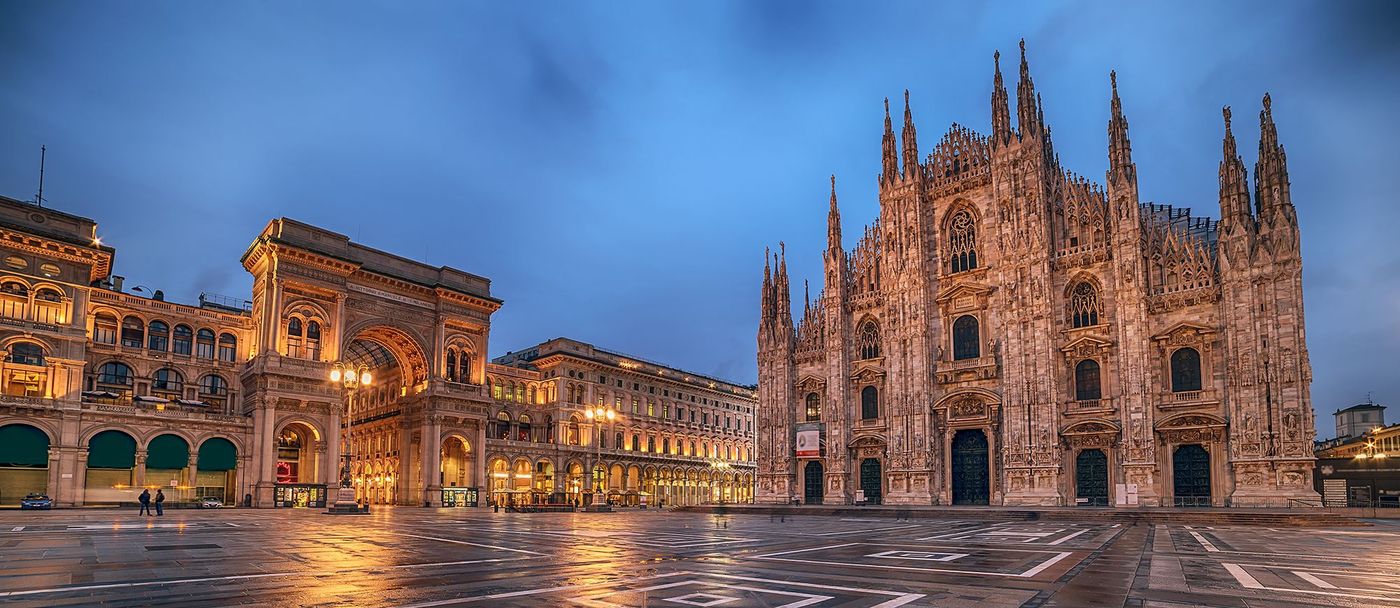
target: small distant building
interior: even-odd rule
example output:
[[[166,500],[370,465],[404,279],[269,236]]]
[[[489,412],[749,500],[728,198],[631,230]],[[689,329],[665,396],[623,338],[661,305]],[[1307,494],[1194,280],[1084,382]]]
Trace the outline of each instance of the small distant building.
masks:
[[[1334,415],[1338,438],[1357,437],[1374,428],[1385,426],[1384,419],[1385,406],[1369,402],[1336,411]]]
[[[1367,506],[1374,504],[1385,507],[1400,507],[1400,424],[1384,426],[1384,405],[1367,402],[1334,412],[1339,437],[1318,443],[1315,447],[1316,465],[1315,488],[1322,496],[1326,506]]]

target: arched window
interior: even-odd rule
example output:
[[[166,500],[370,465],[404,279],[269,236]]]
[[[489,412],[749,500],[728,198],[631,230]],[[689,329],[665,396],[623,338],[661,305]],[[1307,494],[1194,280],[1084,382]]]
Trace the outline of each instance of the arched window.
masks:
[[[636,435],[632,435],[631,449],[634,451],[640,451],[640,436]]]
[[[236,360],[237,340],[232,334],[224,333],[219,335],[218,344],[218,356],[219,360],[227,362],[233,362]]]
[[[9,349],[8,361],[15,364],[35,366],[41,367],[45,365],[44,350],[40,345],[32,342],[18,342],[11,345]]]
[[[807,421],[817,421],[821,419],[821,401],[820,396],[814,392],[808,394],[806,398],[806,407],[805,416]]]
[[[461,351],[458,363],[458,373],[457,371],[458,382],[472,384],[472,373],[471,371],[473,358],[470,352],[465,351]]]
[[[193,332],[189,326],[181,324],[175,326],[173,333],[173,353],[183,355],[188,355],[192,354]]]
[[[493,438],[502,439],[510,439],[511,416],[505,411],[499,411],[496,417],[496,432]]]
[[[196,357],[203,359],[213,359],[215,354],[215,335],[212,330],[205,328],[200,328],[196,335]]]
[[[133,381],[132,369],[126,364],[119,362],[109,362],[104,364],[99,368],[96,380],[99,384],[128,387],[132,385]]]
[[[1199,352],[1192,348],[1182,348],[1173,352],[1170,359],[1172,392],[1178,392],[1197,391],[1201,390],[1202,384],[1201,364]]]
[[[36,290],[34,297],[34,318],[36,322],[51,324],[61,324],[65,322],[64,307],[62,306],[63,298],[61,293],[51,288],[42,287]]]
[[[24,284],[12,281],[0,284],[0,316],[18,319],[25,319],[28,303],[29,290]]]
[[[200,391],[201,395],[210,396],[223,396],[227,394],[228,390],[227,382],[220,376],[214,374],[210,374],[200,378]]]
[[[655,453],[656,449],[655,438],[649,436],[647,442],[647,453]]]
[[[614,442],[614,446],[620,449],[625,447],[625,443],[624,434],[620,432],[615,433]]]
[[[168,350],[170,333],[169,327],[164,321],[151,321],[148,326],[148,348],[151,350],[164,352]]]
[[[173,394],[177,398],[182,396],[183,388],[183,377],[178,371],[168,368],[163,368],[156,371],[152,379],[152,390],[159,393]]]
[[[874,322],[867,320],[860,328],[857,339],[857,346],[859,358],[863,360],[868,359],[874,359],[880,357],[880,338],[878,326]]]
[[[144,325],[139,318],[132,316],[128,316],[122,320],[121,335],[121,346],[129,348],[142,348],[144,345]]]
[[[954,215],[949,224],[949,249],[950,271],[955,273],[973,269],[978,267],[976,227],[975,222],[970,212],[966,210],[960,210]]]
[[[1075,368],[1075,382],[1076,400],[1081,401],[1089,401],[1101,399],[1101,377],[1099,364],[1095,360],[1087,359],[1078,363]]]
[[[453,382],[458,382],[457,372],[456,351],[452,349],[448,349],[446,356],[446,379]]]
[[[670,443],[669,438],[662,438],[662,446],[661,453],[666,454],[670,454]]]
[[[963,315],[954,321],[952,330],[953,346],[953,360],[975,359],[980,357],[980,337],[979,326],[977,318],[971,315]]]
[[[1072,290],[1068,304],[1070,320],[1073,328],[1093,326],[1099,324],[1099,314],[1101,307],[1097,292],[1094,286],[1087,282],[1079,282]]]
[[[879,414],[879,407],[878,390],[873,386],[867,386],[861,390],[861,419],[866,420],[878,418]]]
[[[112,345],[116,343],[116,339],[118,324],[116,317],[103,313],[99,313],[95,316],[92,339],[94,343]]]
[[[518,419],[518,423],[516,435],[516,439],[520,441],[533,441],[531,430],[532,430],[531,418],[526,414],[521,414]]]
[[[314,320],[306,322],[306,337],[304,358],[312,360],[319,360],[321,333],[322,329],[320,323]]]

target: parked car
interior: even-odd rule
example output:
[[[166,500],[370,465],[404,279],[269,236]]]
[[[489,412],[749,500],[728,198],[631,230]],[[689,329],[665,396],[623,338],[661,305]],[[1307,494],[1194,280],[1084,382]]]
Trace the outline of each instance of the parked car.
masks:
[[[202,509],[207,508],[221,508],[224,506],[221,498],[215,497],[204,497],[197,500],[198,508]]]
[[[53,501],[46,495],[35,493],[30,493],[20,501],[21,509],[51,509],[53,505]]]

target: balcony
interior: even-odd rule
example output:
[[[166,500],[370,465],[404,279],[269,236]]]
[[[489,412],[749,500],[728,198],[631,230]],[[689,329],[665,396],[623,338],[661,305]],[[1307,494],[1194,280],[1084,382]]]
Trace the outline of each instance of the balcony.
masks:
[[[1066,414],[1083,414],[1092,413],[1097,414],[1112,413],[1116,409],[1112,399],[1106,398],[1101,399],[1083,400],[1072,400],[1065,402],[1063,410]]]
[[[1159,395],[1158,402],[1159,407],[1164,409],[1183,408],[1218,404],[1220,400],[1219,391],[1211,389],[1193,391],[1165,392]]]

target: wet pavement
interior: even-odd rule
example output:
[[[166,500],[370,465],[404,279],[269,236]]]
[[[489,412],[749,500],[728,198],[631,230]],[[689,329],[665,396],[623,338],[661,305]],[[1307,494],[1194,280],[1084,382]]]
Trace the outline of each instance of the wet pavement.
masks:
[[[132,511],[94,510],[0,513],[0,604],[23,606],[213,606],[242,604],[272,606],[639,606],[761,607],[1030,606],[1400,606],[1400,525],[1382,523],[1370,528],[1313,529],[951,519],[906,521],[810,516],[718,515],[651,511],[603,513],[510,514],[476,509],[380,509],[370,516],[335,517],[308,510],[254,510],[169,511],[163,518],[141,518]]]

